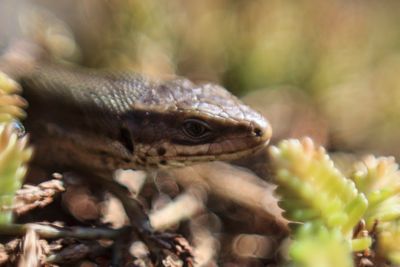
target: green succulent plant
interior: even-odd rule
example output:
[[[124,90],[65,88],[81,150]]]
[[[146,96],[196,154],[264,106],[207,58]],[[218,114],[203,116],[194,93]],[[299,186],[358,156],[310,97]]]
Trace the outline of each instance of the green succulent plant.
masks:
[[[398,245],[400,241],[400,198],[399,194],[400,186],[400,173],[393,157],[382,157],[378,158],[370,156],[355,164],[352,173],[348,179],[336,167],[323,147],[316,146],[312,140],[308,138],[300,140],[285,140],[269,149],[275,166],[275,177],[281,199],[280,206],[284,208],[286,217],[296,223],[292,223],[293,235],[293,241],[289,249],[289,254],[292,260],[291,264],[295,266],[313,267],[328,266],[353,266],[351,252],[361,252],[355,259],[366,256],[371,261],[387,260],[400,265],[400,249]]]
[[[15,81],[11,79],[4,73],[0,72],[0,123],[4,123],[9,122],[17,118],[22,118],[26,115],[23,109],[27,104],[23,98],[16,94],[21,90],[19,85]]]
[[[28,137],[19,137],[13,125],[13,121],[26,115],[22,108],[26,106],[26,102],[19,96],[15,94],[21,90],[18,84],[4,74],[0,72],[0,224],[10,223],[12,219],[12,209],[15,192],[21,187],[23,177],[25,176],[27,169],[26,163],[30,158],[32,154],[32,149],[27,146]]]

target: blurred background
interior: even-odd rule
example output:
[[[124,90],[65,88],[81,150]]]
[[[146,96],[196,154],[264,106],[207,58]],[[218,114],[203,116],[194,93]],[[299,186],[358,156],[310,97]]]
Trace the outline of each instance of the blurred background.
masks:
[[[333,152],[400,156],[400,0],[334,0],[328,1],[310,0],[290,1],[274,0],[207,0],[197,1],[175,0],[162,1],[150,0],[34,0],[28,1],[0,0],[0,50],[4,50],[13,40],[28,36],[46,45],[49,50],[61,59],[88,67],[138,71],[152,76],[181,75],[197,82],[210,81],[221,84],[265,115],[270,120],[274,132],[273,143],[285,138],[309,136]],[[277,242],[265,236],[276,232],[261,214],[267,206],[276,208],[276,203],[263,202],[262,210],[255,203],[271,189],[252,176],[241,181],[241,186],[218,180],[218,176],[207,173],[207,190],[219,191],[207,199],[209,211],[192,222],[217,232],[213,240],[201,243],[210,250],[213,258],[216,250],[221,250],[220,259],[226,259],[226,266],[264,266],[276,253]],[[182,192],[181,187],[193,188],[193,179],[181,181],[189,174],[185,173],[177,180],[164,178],[156,180],[156,189],[143,189],[144,194],[165,204]],[[255,189],[246,195],[259,198],[243,205],[243,196],[238,191],[239,200],[234,200],[233,190],[243,187],[243,182],[262,188],[259,195],[254,195]],[[213,167],[220,174],[232,174],[232,170],[217,165]],[[265,260],[255,265],[255,257]],[[237,172],[233,177],[246,177]],[[230,249],[236,252],[235,256],[230,255]],[[238,210],[242,206],[254,208]],[[256,173],[265,175],[265,170]]]
[[[319,1],[315,0],[291,1],[266,0],[262,1],[222,0],[185,1],[181,0],[162,1],[108,0],[70,0],[66,1],[34,0],[28,1],[0,0],[0,47],[3,48],[20,34],[32,33],[33,25],[47,28],[39,38],[49,38],[53,50],[62,51],[63,56],[84,66],[104,68],[130,69],[154,75],[176,74],[185,76],[195,81],[213,81],[221,84],[263,112],[273,124],[275,141],[287,137],[309,135],[332,150],[356,151],[399,156],[400,112],[400,81],[397,76],[400,69],[400,32],[398,28],[400,21],[400,2],[392,0]]]

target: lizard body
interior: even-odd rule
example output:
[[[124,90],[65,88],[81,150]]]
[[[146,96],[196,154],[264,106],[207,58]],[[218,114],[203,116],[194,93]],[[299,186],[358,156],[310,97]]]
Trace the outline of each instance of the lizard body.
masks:
[[[155,81],[138,74],[97,72],[75,67],[62,67],[55,65],[36,64],[29,71],[10,73],[22,85],[23,95],[29,103],[27,119],[24,123],[35,146],[35,161],[43,165],[64,168],[78,168],[99,171],[111,171],[119,168],[148,169],[173,166],[182,166],[192,163],[205,161],[234,159],[252,152],[266,145],[271,135],[271,129],[268,123],[261,115],[244,104],[225,89],[215,84],[207,84],[197,85],[186,79],[178,78],[162,81]]]

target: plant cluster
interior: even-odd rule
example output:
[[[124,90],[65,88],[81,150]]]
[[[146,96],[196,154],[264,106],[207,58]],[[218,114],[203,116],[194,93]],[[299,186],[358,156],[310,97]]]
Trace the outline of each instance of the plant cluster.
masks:
[[[285,211],[285,216],[292,221],[293,234],[289,252],[293,266],[352,266],[356,265],[367,266],[371,264],[378,265],[389,261],[395,264],[400,264],[399,229],[400,208],[399,194],[400,171],[393,157],[380,157],[368,156],[363,160],[354,164],[351,174],[347,177],[337,168],[323,147],[316,146],[310,138],[299,140],[285,140],[276,146],[271,147],[270,150],[275,167],[278,192],[281,196],[281,205]]]

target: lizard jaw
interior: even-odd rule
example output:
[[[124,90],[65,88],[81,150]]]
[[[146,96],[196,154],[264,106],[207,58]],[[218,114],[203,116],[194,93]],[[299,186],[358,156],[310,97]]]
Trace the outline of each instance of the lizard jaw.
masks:
[[[261,144],[254,147],[248,148],[234,152],[215,155],[205,155],[186,157],[176,157],[168,159],[162,159],[158,157],[148,157],[146,165],[141,167],[145,169],[163,169],[184,167],[198,163],[201,163],[215,161],[228,161],[238,159],[257,152],[261,150],[267,146],[269,142],[265,142]]]

